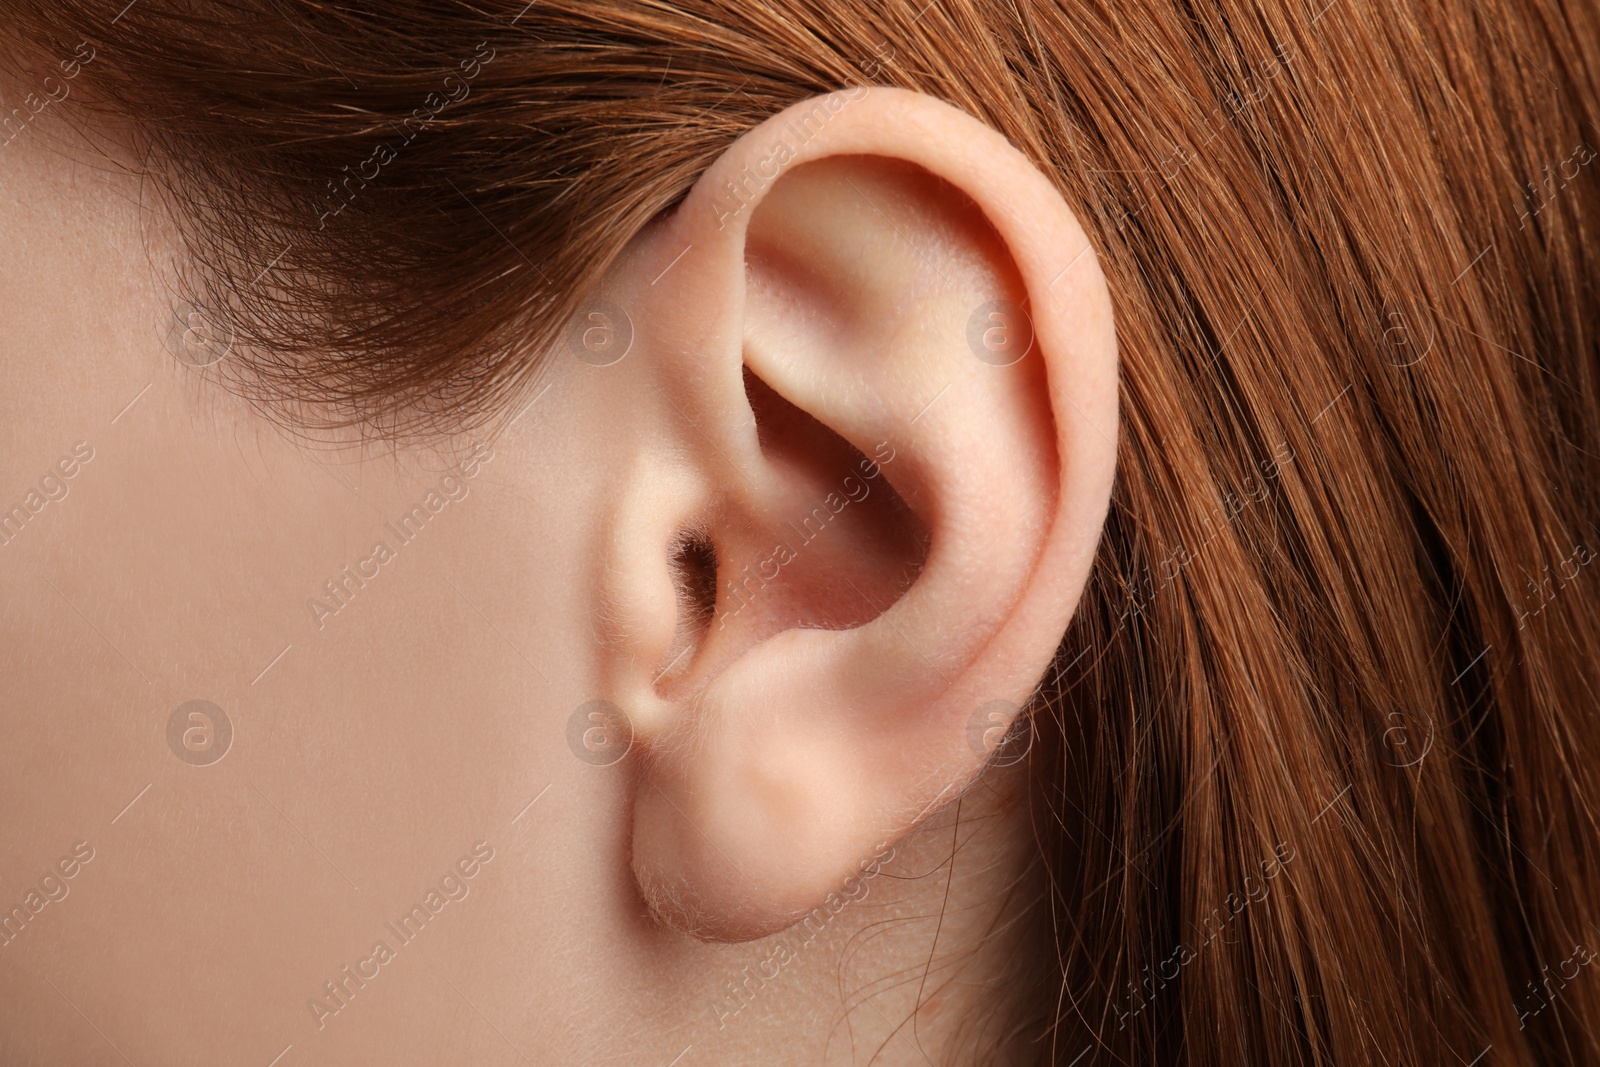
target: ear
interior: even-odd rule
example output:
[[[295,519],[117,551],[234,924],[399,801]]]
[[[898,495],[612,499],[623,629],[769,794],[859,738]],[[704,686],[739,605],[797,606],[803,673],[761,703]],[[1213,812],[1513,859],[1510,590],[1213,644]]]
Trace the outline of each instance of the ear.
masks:
[[[618,487],[603,582],[603,694],[632,719],[633,868],[645,899],[662,921],[708,939],[752,939],[792,924],[978,775],[993,745],[992,708],[1024,706],[1058,646],[1083,588],[1110,500],[1117,429],[1117,364],[1109,294],[1084,232],[1050,180],[998,134],[955,108],[905,90],[857,89],[799,103],[741,138],[707,171],[677,209],[637,238],[596,304],[631,320],[633,358],[582,373],[612,375],[633,468]]]

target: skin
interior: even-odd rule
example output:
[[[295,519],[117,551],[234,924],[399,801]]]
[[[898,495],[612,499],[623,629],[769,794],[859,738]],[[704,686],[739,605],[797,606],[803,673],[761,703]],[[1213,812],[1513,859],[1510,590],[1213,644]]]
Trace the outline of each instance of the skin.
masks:
[[[132,169],[125,130],[82,130],[48,111],[0,153],[1,508],[24,501],[81,441],[93,452],[0,551],[4,737],[0,753],[0,907],[22,904],[49,871],[57,893],[0,951],[0,1060],[9,1063],[443,1063],[925,1063],[958,1059],[961,1027],[991,1015],[1028,930],[995,933],[1035,892],[1020,769],[979,771],[1005,719],[973,721],[980,704],[1023,701],[1048,662],[1081,591],[1110,490],[1116,428],[1115,346],[1104,282],[1076,222],[1047,181],[988,129],[942,105],[900,92],[855,95],[747,204],[716,201],[729,178],[771,156],[783,116],[731,146],[678,212],[637,237],[606,286],[633,323],[633,348],[606,367],[559,350],[509,426],[404,448],[295,436],[228,393],[171,324],[181,248]],[[872,487],[736,612],[727,585],[885,440],[894,444]],[[964,329],[975,308],[994,298],[1029,303],[1036,346],[1006,368],[975,358]],[[716,543],[719,597],[709,624],[692,627],[672,544],[688,524]],[[635,746],[613,765],[569,743],[569,722],[596,698],[628,709]],[[372,975],[336,1013],[308,1006],[345,967]],[[446,901],[409,944],[387,928],[433,889]],[[781,397],[758,435],[742,383],[746,366]],[[214,763],[218,721],[172,716],[195,699],[223,709],[233,737]],[[389,527],[432,493],[438,506],[408,544]],[[349,566],[369,574],[339,602],[324,591]],[[57,865],[81,841],[94,855],[67,879]]]

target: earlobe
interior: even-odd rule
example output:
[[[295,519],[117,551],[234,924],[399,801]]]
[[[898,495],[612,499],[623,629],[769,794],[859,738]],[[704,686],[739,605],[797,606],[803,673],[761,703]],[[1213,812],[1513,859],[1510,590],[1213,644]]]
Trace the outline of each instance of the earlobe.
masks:
[[[1053,185],[993,130],[933,99],[895,90],[858,90],[800,104],[746,135],[710,168],[674,215],[641,237],[627,290],[639,349],[633,367],[659,433],[642,439],[635,475],[621,488],[606,596],[615,632],[628,636],[606,652],[611,695],[634,715],[638,745],[632,855],[642,893],[659,919],[707,939],[748,939],[786,927],[975,777],[988,754],[970,743],[974,709],[1024,704],[1059,643],[1084,584],[1110,496],[1115,459],[1117,370],[1108,292],[1081,228]]]

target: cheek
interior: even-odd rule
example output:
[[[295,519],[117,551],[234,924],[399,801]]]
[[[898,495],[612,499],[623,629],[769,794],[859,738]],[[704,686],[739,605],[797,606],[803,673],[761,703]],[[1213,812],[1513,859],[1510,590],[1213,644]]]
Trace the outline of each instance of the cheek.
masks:
[[[7,812],[50,848],[81,840],[92,817],[101,854],[77,871],[64,912],[40,921],[72,921],[72,936],[127,949],[80,961],[95,1003],[124,990],[134,1011],[164,1018],[171,1009],[139,973],[181,945],[188,982],[230,1003],[250,1003],[261,987],[282,990],[295,1011],[359,951],[328,951],[366,933],[399,943],[384,927],[436,885],[441,866],[486,839],[495,849],[429,938],[470,946],[485,971],[512,974],[568,923],[595,930],[633,906],[633,885],[611,877],[596,842],[614,842],[626,767],[596,769],[568,745],[568,718],[608,689],[600,674],[604,576],[616,565],[618,490],[653,426],[628,416],[627,371],[556,360],[556,387],[482,451],[460,498],[410,529],[405,521],[461,455],[298,443],[166,349],[159,289],[130,271],[151,221],[133,214],[141,193],[133,182],[80,211],[104,225],[25,233],[32,260],[0,256],[0,291],[39,294],[39,299],[0,301],[0,395],[22,399],[0,440],[0,469],[31,472],[85,440],[95,451],[70,484],[69,499],[34,516],[23,535],[27,566],[0,566],[0,601],[30,624],[9,628],[1,778],[21,800]],[[16,170],[17,197],[48,205],[77,185],[43,153]],[[387,1019],[405,1002],[392,979],[378,978],[356,1009]],[[140,922],[90,903],[114,877]],[[570,990],[552,982],[533,1011],[569,1011]],[[207,719],[166,729],[173,713],[203,700]],[[197,847],[225,857],[191,880],[170,875],[196,869]],[[81,709],[66,741],[49,707]],[[200,767],[189,761],[207,746],[224,746],[220,761]],[[21,139],[7,148],[8,168],[33,150]],[[127,841],[142,842],[136,865],[118,860]],[[574,864],[570,876],[551,877],[552,856]],[[381,889],[393,907],[358,910]],[[362,1024],[346,1012],[336,1022],[347,1036]],[[578,878],[603,888],[573,900]],[[60,352],[48,369],[29,353]],[[157,825],[184,826],[184,834],[151,834]],[[105,255],[107,239],[130,255]]]
[[[335,959],[327,947],[352,936],[343,903],[323,915],[314,897],[392,885],[397,908],[425,894],[414,857],[427,841],[443,862],[470,853],[473,842],[530,830],[546,839],[537,850],[502,849],[474,880],[453,887],[463,912],[439,917],[459,943],[483,929],[534,930],[566,908],[561,883],[539,875],[552,854],[589,855],[601,829],[555,802],[596,781],[563,741],[567,713],[601,691],[594,673],[594,618],[614,419],[581,420],[548,397],[478,461],[475,477],[417,533],[400,522],[438,483],[441,468],[465,458],[406,453],[389,463],[301,447],[165,351],[141,283],[98,234],[29,234],[42,252],[28,267],[0,256],[0,284],[9,292],[54,290],[58,300],[0,301],[0,391],[21,398],[0,438],[0,468],[29,471],[89,440],[97,457],[72,480],[67,500],[37,513],[7,551],[30,553],[25,566],[0,566],[0,600],[33,621],[7,630],[7,688],[0,776],[23,800],[11,811],[50,852],[83,837],[82,810],[46,798],[83,796],[107,839],[103,856],[76,874],[72,896],[115,874],[144,918],[129,928],[71,899],[56,920],[80,935],[129,947],[95,964],[106,989],[138,989],[141,963],[183,944],[194,983],[244,1003],[257,980],[306,998],[357,954]],[[209,767],[182,762],[187,721],[171,748],[166,722],[181,704],[209,700],[231,719],[233,749]],[[153,817],[187,829],[147,840],[136,865],[118,869],[112,839],[142,841]],[[193,868],[196,842],[228,855],[192,883],[155,876]],[[35,756],[63,750],[60,724],[40,708],[82,709],[59,765]],[[489,938],[481,948],[484,966],[513,969],[516,959]],[[49,376],[23,356],[41,345],[63,356]],[[381,1014],[400,996],[375,984],[362,993]],[[514,828],[510,820],[547,783],[558,783]],[[149,756],[148,776],[130,780],[130,750]],[[392,557],[356,572],[381,541]],[[137,247],[133,219],[110,240]],[[159,1017],[167,1009],[135,992],[138,1009]],[[0,485],[0,508],[26,487]],[[74,188],[71,176],[46,171],[56,188]],[[135,724],[125,713],[130,700],[147,709]],[[316,627],[311,600],[331,608]],[[40,183],[35,204],[60,197]],[[137,188],[107,202],[137,204]],[[370,933],[394,941],[375,918]],[[231,945],[217,955],[194,946]]]

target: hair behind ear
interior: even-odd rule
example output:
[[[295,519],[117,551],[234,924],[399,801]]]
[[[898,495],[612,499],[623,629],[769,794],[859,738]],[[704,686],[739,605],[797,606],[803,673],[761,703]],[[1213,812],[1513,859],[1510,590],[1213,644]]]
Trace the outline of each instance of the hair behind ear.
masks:
[[[1104,204],[1091,225],[1118,303],[1124,430],[1116,497],[1087,597],[1041,700],[1067,737],[1059,781],[1038,793],[1040,826],[1064,825],[1072,857],[1055,868],[1053,911],[1061,1008],[1043,1000],[1062,1062],[1090,1043],[1120,1063],[1179,1058],[1205,1063],[1600,1062],[1587,1020],[1600,1011],[1600,983],[1566,982],[1554,999],[1539,976],[1596,934],[1596,684],[1597,600],[1580,592],[1595,500],[1597,393],[1592,384],[1596,326],[1576,312],[1594,285],[1594,255],[1578,221],[1600,206],[1593,183],[1544,205],[1561,223],[1532,226],[1499,168],[1534,176],[1571,155],[1582,116],[1595,114],[1594,18],[1559,3],[1524,10],[1502,34],[1485,32],[1470,4],[1406,5],[1404,24],[1336,7],[1311,20],[1266,4],[1191,20],[1163,7],[1086,35],[1077,8],[1040,13],[1036,31],[1054,46],[1029,69],[1040,84],[1073,83],[1101,143],[1127,163],[1111,200],[1057,147],[1069,201]],[[1038,144],[1079,145],[1082,121],[1040,102],[994,122],[1031,125]],[[1535,113],[1459,105],[1468,84]],[[1575,16],[1586,35],[1553,35],[1541,20]],[[1349,122],[1354,98],[1373,101],[1381,123]],[[1572,95],[1558,94],[1538,70],[1572,72]],[[1087,87],[1116,83],[1116,104]]]

